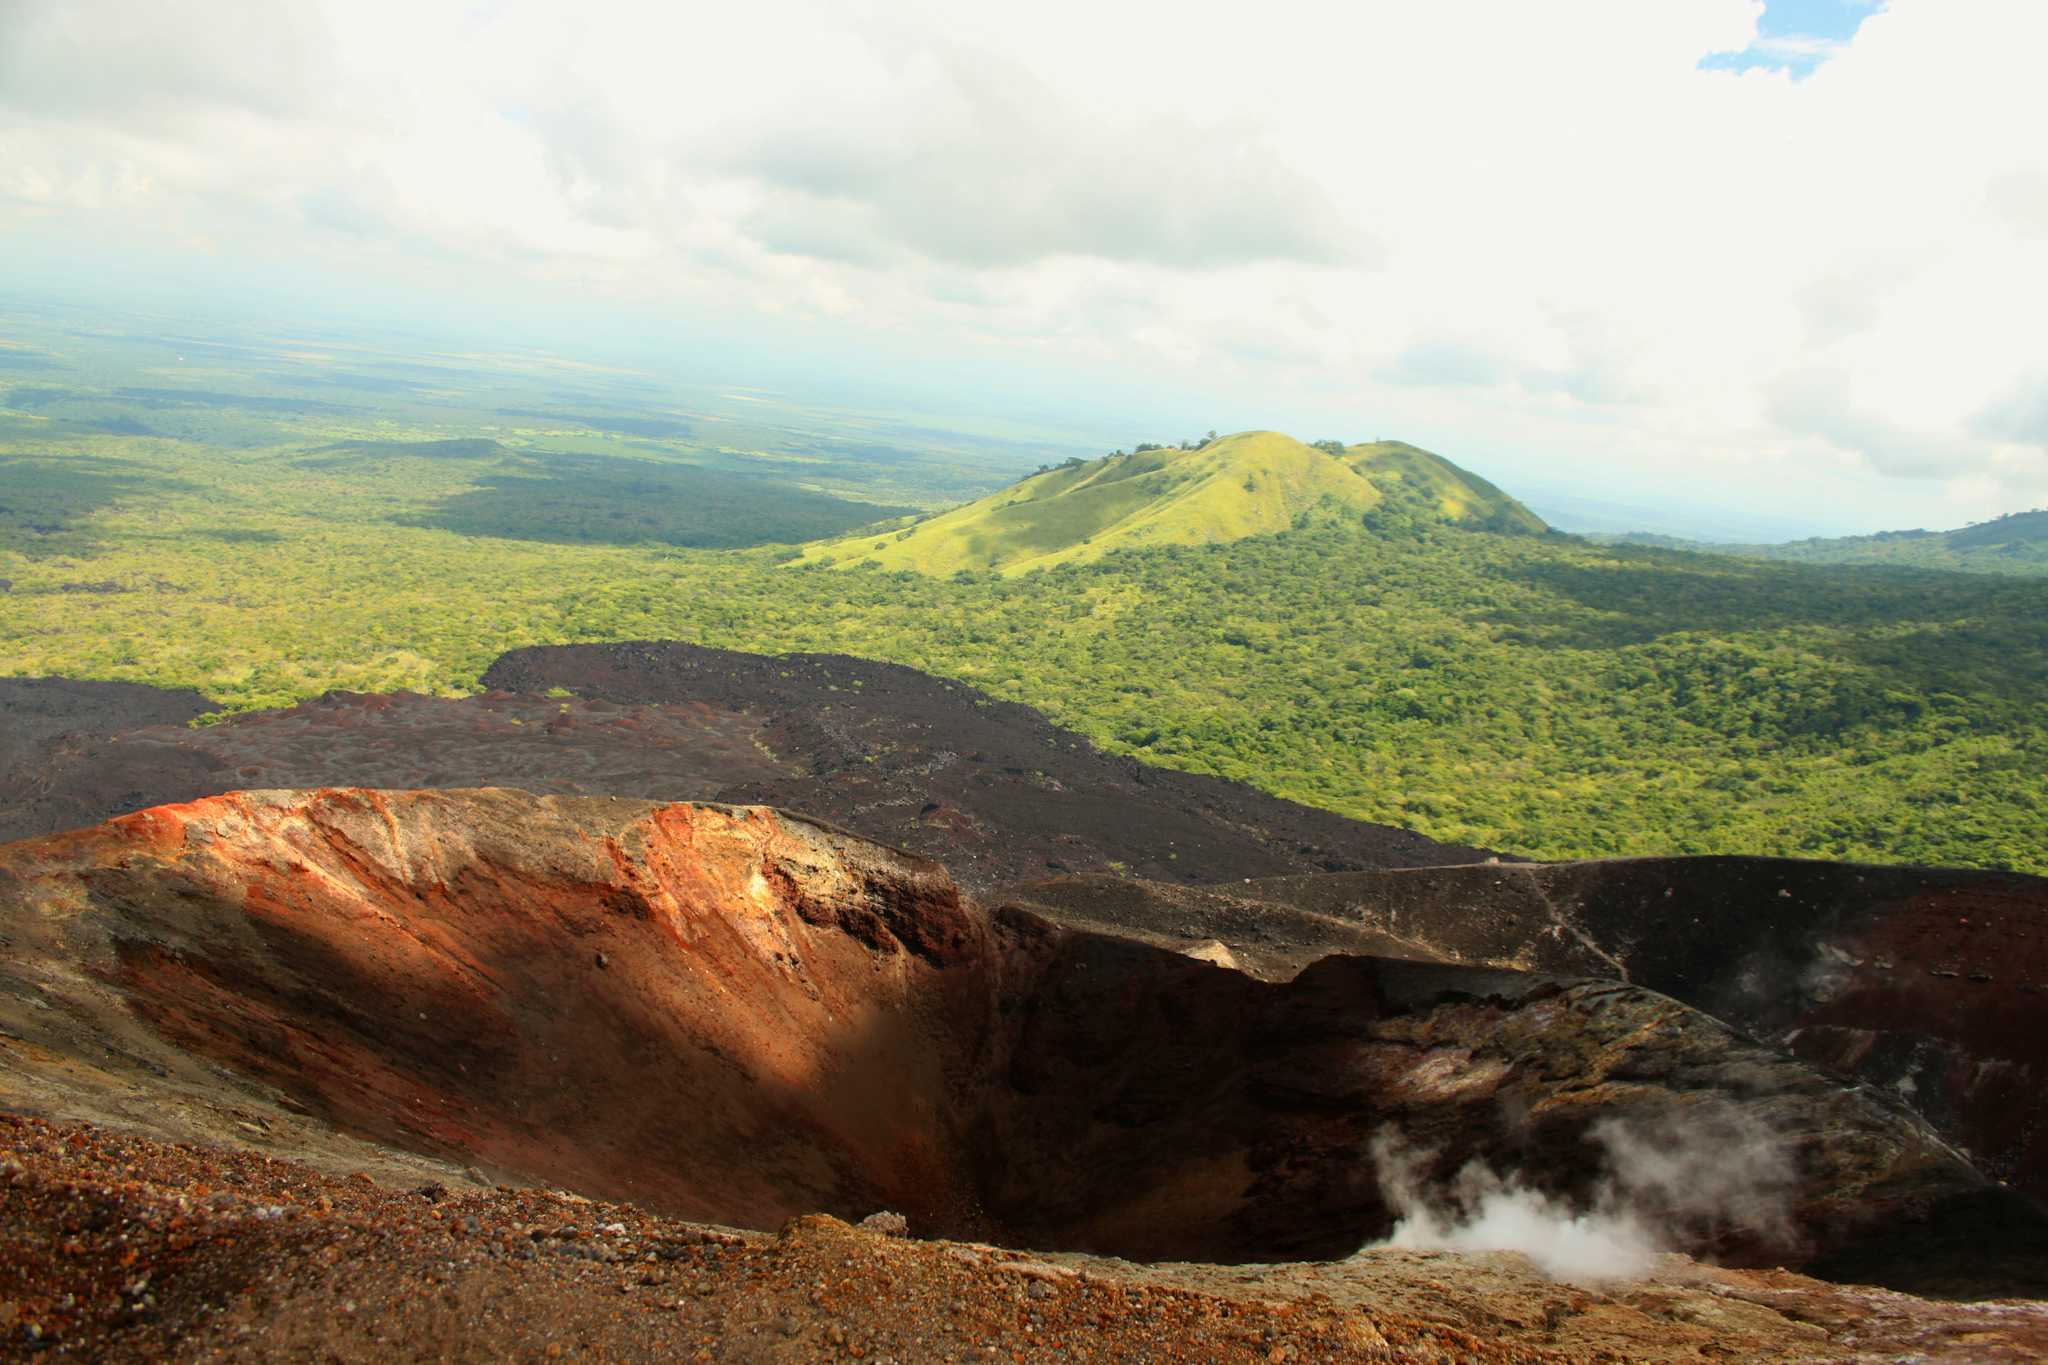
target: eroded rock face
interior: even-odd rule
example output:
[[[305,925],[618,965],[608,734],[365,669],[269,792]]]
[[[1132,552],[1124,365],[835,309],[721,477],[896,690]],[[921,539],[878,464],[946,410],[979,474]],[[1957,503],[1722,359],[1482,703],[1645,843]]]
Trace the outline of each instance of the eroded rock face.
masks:
[[[1063,928],[1019,909],[986,915],[936,865],[770,809],[527,796],[524,792],[254,792],[145,811],[84,832],[0,848],[9,1103],[61,1112],[85,1073],[160,1099],[163,1124],[236,1113],[220,1130],[309,1122],[398,1149],[728,1224],[769,1228],[798,1213],[904,1212],[917,1232],[1157,1258],[1239,1261],[1343,1256],[1393,1224],[1371,1147],[1389,1126],[1430,1150],[1444,1175],[1473,1158],[1581,1200],[1604,1178],[1592,1128],[1616,1120],[1679,1128],[1710,1109],[1737,1108],[1770,1130],[1787,1156],[1782,1228],[1696,1230],[1692,1246],[1741,1260],[1801,1264],[1852,1254],[1868,1279],[1907,1273],[1913,1228],[1975,1240],[1992,1210],[2007,1230],[1976,1250],[1980,1276],[2024,1284],[2013,1257],[2040,1224],[1904,1111],[1846,1087],[1659,994],[1614,983],[1364,957],[1330,957],[1287,982],[1268,982],[1142,943]]]
[[[335,1125],[391,1145],[447,1154],[692,1215],[763,1227],[812,1209],[949,1206],[966,1200],[949,1147],[947,1057],[956,1035],[975,1036],[986,1008],[987,931],[939,868],[771,812],[483,791],[464,793],[249,793],[146,811],[79,834],[0,850],[14,953],[83,961],[166,1040],[261,1080]]]
[[[2006,873],[1753,858],[1712,857],[1466,866],[1254,880],[1204,890],[1075,877],[1011,888],[1002,895],[1055,917],[1148,936],[1163,945],[1194,938],[1219,938],[1256,973],[1282,978],[1328,952],[1360,952],[1616,978],[1668,994],[1838,1075],[1872,1085],[1917,1110],[1992,1175],[2048,1198],[2048,879]]]

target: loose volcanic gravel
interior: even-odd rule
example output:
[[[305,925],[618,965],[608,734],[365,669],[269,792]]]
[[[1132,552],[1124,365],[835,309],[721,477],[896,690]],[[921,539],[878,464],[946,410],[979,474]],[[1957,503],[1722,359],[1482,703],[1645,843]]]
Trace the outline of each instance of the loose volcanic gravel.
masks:
[[[1453,1329],[1341,1308],[1316,1297],[1285,1303],[1250,1302],[1111,1279],[993,1247],[913,1241],[818,1216],[796,1219],[775,1236],[706,1228],[553,1191],[438,1184],[398,1190],[246,1151],[159,1143],[94,1127],[0,1115],[0,1353],[10,1358],[335,1360],[1022,1361],[1215,1362],[1345,1361],[1504,1362],[1564,1360],[1551,1352],[1483,1342]]]

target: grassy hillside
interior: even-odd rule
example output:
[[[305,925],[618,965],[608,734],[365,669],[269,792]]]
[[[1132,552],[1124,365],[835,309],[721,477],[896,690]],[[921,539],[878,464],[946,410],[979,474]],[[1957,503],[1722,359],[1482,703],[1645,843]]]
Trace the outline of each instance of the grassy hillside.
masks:
[[[2048,575],[2048,509],[2001,516],[1990,521],[1948,531],[1905,530],[1850,537],[1808,539],[1776,544],[1710,544],[1642,533],[1593,538],[1610,542],[1656,545],[1700,552],[1818,564],[1875,565],[2014,575]]]
[[[865,565],[939,575],[993,569],[1012,574],[1143,547],[1221,543],[1289,529],[1308,517],[1350,519],[1384,514],[1540,533],[1544,523],[1500,490],[1437,456],[1397,441],[1335,449],[1308,445],[1277,432],[1257,431],[1222,437],[1194,449],[1159,449],[1113,455],[1042,472],[996,494],[926,520],[876,528],[875,533],[807,548],[803,562],[846,567]]]
[[[1528,508],[1486,480],[1433,453],[1397,440],[1349,446],[1344,455],[1352,467],[1377,485],[1389,501],[1425,518],[1487,530],[1539,534],[1549,530],[1545,522]]]

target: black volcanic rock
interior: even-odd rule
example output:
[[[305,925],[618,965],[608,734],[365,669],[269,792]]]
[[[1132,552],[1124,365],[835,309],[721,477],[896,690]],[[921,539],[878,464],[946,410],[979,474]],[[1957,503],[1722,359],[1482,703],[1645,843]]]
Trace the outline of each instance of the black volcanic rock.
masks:
[[[906,667],[828,654],[756,655],[667,642],[524,648],[503,655],[483,677],[488,686],[529,695],[560,687],[582,698],[625,704],[701,703],[761,716],[766,747],[800,771],[725,790],[718,799],[759,802],[812,813],[877,840],[941,859],[969,890],[1048,873],[1096,871],[1185,883],[1351,869],[1424,866],[1482,861],[1488,851],[1433,841],[1412,831],[1362,822],[1267,795],[1245,784],[1166,769],[1099,752],[1088,740],[1022,705],[992,700],[972,688]]]
[[[1257,880],[1207,888],[1144,886],[1110,878],[1062,878],[1005,888],[1000,897],[1062,920],[1177,946],[1218,939],[1247,970],[1281,979],[1330,952],[1361,952],[1619,979],[1671,996],[1853,1082],[1867,1084],[1913,1107],[1990,1173],[2040,1197],[2048,1197],[2048,879],[1992,871],[1873,866],[1767,858],[1700,857],[1464,866]]]
[[[221,764],[203,752],[130,751],[118,745],[118,736],[144,727],[166,727],[182,732],[187,722],[216,708],[196,691],[161,689],[141,684],[46,678],[0,678],[0,842],[90,824],[138,807],[213,792],[233,783],[221,771]]]
[[[817,814],[864,836],[943,860],[968,889],[1065,872],[1109,872],[1191,883],[1306,872],[1478,861],[1486,854],[1274,798],[1243,784],[1158,769],[1103,752],[1035,711],[908,668],[828,655],[760,656],[670,643],[532,648],[505,655],[485,676],[494,691],[463,699],[334,693],[285,710],[241,714],[195,730],[184,723],[207,708],[198,695],[111,684],[31,682],[0,693],[36,699],[59,720],[18,729],[0,773],[0,842],[91,823],[128,810],[240,789],[364,786],[403,788],[510,786],[545,793],[756,802]]]

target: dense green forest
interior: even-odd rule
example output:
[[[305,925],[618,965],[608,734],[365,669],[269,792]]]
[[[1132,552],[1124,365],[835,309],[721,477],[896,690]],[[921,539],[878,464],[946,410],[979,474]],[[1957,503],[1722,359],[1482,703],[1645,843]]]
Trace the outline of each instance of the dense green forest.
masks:
[[[239,708],[287,703],[331,687],[467,690],[499,651],[522,644],[648,637],[763,650],[836,650],[928,668],[1044,709],[1107,746],[1175,766],[1226,775],[1338,811],[1540,856],[1736,850],[2048,870],[2048,581],[1782,564],[1470,530],[1387,514],[1304,517],[1299,527],[1225,544],[1147,548],[1009,577],[798,566],[791,549],[703,550],[562,526],[546,499],[518,500],[493,452],[385,448],[338,460],[333,438],[253,451],[158,436],[44,428],[0,454],[0,623],[5,670],[194,686]]]

